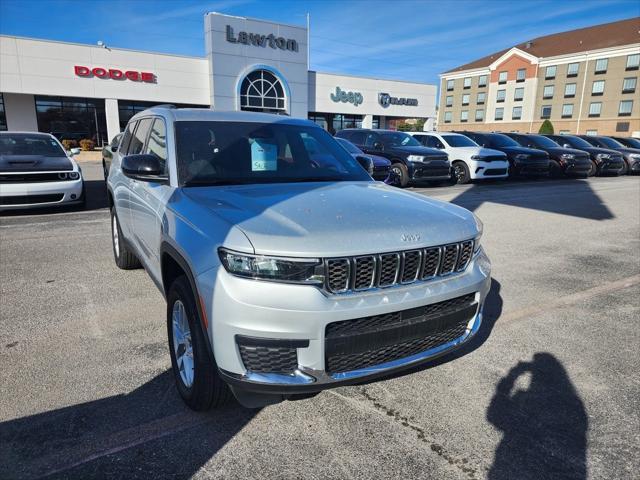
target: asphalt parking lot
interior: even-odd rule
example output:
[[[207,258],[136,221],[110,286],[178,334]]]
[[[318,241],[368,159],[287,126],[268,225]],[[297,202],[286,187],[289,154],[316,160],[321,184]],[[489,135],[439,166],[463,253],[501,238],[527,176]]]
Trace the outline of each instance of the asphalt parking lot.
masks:
[[[0,479],[29,478],[328,478],[539,479],[543,478],[636,479],[640,470],[640,333],[640,177],[526,181],[442,188],[414,188],[418,192],[470,208],[485,222],[483,244],[493,262],[493,282],[482,331],[464,350],[419,370],[368,385],[339,388],[305,400],[281,403],[258,411],[243,409],[234,403],[221,410],[200,414],[185,409],[174,388],[167,346],[163,298],[144,271],[120,271],[113,263],[105,193],[97,162],[83,165],[89,193],[88,210],[5,215],[0,222]]]

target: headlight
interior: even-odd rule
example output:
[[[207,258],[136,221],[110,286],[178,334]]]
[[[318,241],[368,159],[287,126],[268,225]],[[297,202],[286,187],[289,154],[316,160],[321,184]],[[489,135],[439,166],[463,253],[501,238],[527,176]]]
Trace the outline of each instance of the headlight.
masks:
[[[476,225],[478,232],[474,240],[474,254],[478,252],[480,248],[480,241],[483,234],[483,224],[481,220],[479,219],[477,215],[473,214]]]
[[[573,160],[575,159],[575,155],[573,154],[563,154],[559,157],[563,160]]]
[[[630,157],[631,159],[636,160],[640,160],[640,154],[631,154]]]
[[[606,154],[600,153],[602,154],[597,154],[597,158],[601,160],[607,160],[611,159],[611,155],[610,154]]]
[[[409,155],[407,158],[408,161],[420,162],[424,161],[425,157],[420,155]]]
[[[312,284],[322,284],[324,280],[324,268],[320,259],[302,259],[282,257],[276,257],[239,253],[220,248],[219,253],[220,258],[226,270],[230,273],[241,277],[289,283]]]
[[[516,156],[515,154],[515,159],[518,160],[526,160],[530,158],[531,157],[527,154],[517,154]]]
[[[66,172],[61,172],[59,173],[58,174],[58,178],[61,180],[66,180],[68,176]]]
[[[471,155],[471,160],[480,160],[483,158],[479,155],[473,155],[472,157]]]
[[[76,180],[80,178],[80,176],[79,172],[77,172],[73,171],[75,172],[71,172],[68,174],[68,178],[72,180]]]

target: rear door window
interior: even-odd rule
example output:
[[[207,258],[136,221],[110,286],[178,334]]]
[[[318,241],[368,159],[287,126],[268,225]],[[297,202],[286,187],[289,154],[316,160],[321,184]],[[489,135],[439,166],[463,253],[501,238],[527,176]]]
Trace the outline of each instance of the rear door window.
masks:
[[[375,133],[369,133],[366,137],[364,144],[364,145],[368,147],[372,147],[377,143],[381,143],[381,140],[379,135]]]
[[[352,132],[350,136],[350,141],[356,145],[364,145],[366,134],[365,132]]]
[[[146,142],[146,138],[151,126],[153,119],[149,118],[146,118],[139,121],[136,129],[131,139],[131,141],[127,150],[127,154],[129,155],[142,153]]]

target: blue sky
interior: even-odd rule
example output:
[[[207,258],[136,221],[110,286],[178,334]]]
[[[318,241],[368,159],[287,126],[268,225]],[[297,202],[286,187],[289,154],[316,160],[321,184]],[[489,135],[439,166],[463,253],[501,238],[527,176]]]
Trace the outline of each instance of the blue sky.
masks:
[[[250,0],[188,1],[104,0],[0,0],[0,33],[91,44],[102,39],[108,46],[198,56],[204,56],[203,13],[213,11],[303,25],[309,12],[311,20],[311,69],[321,71],[434,83],[438,82],[438,73],[537,36],[640,15],[640,0],[528,0],[448,1],[422,0],[404,1],[360,0],[324,1]]]

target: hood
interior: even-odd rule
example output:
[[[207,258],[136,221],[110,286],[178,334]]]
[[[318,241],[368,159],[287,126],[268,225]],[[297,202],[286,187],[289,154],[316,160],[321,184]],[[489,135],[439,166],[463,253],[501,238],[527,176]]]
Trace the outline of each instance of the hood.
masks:
[[[588,157],[588,155],[585,151],[577,149],[560,147],[550,147],[545,149],[550,155],[558,157],[564,154],[572,154],[576,156],[576,158],[583,157]]]
[[[615,150],[619,152],[628,155],[632,154],[636,154],[636,155],[640,154],[640,149],[631,148],[627,147],[623,147],[625,148],[619,148]]]
[[[374,155],[362,153],[354,153],[350,154],[355,158],[359,157],[366,157],[371,158],[375,167],[390,166],[391,162],[387,159],[386,158]]]
[[[505,156],[505,153],[501,151],[484,147],[480,147],[480,151],[478,153],[479,155],[484,157],[489,156]],[[474,148],[478,148],[476,147],[464,147],[470,149]]]
[[[473,238],[478,233],[472,212],[460,207],[375,182],[337,182],[333,183],[307,183],[183,188],[183,194],[243,231],[254,247],[255,253],[285,256],[316,257],[330,257],[395,251],[442,244]],[[409,237],[411,241],[402,240]]]
[[[505,153],[509,155],[526,154],[537,157],[542,156],[546,157],[549,155],[545,151],[526,147],[518,146],[514,146],[512,147],[501,147],[500,150]]]
[[[613,155],[617,157],[621,157],[621,152],[615,150],[598,147],[592,146],[588,148],[587,147],[581,148],[581,150],[593,155],[602,154],[606,154]]]
[[[49,157],[37,155],[0,155],[0,172],[31,172],[54,171],[69,171],[73,170],[73,165],[68,157]]]
[[[387,150],[392,151],[402,152],[408,155],[412,155],[435,156],[442,157],[446,156],[446,152],[437,149],[420,146],[391,146],[389,147],[385,147]]]

